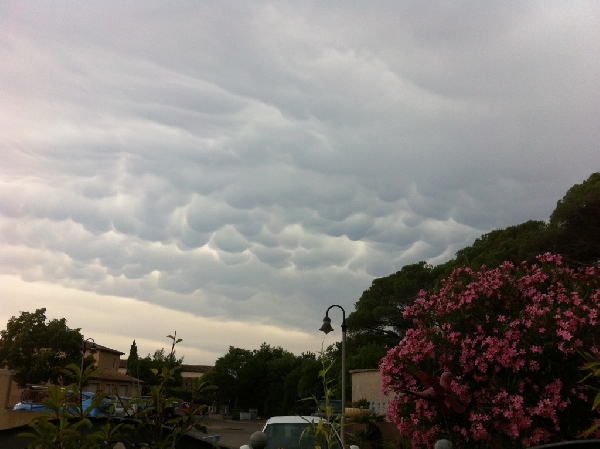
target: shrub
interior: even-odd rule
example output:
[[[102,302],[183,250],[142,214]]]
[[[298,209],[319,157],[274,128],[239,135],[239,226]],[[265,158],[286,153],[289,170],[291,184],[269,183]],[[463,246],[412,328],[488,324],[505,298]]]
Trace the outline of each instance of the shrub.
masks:
[[[593,391],[580,382],[582,375],[579,369],[584,363],[582,350],[597,356],[600,352],[598,316],[600,309],[600,266],[577,269],[565,268],[559,255],[546,254],[538,258],[539,264],[515,266],[508,262],[495,269],[483,268],[476,272],[466,268],[456,269],[438,291],[430,294],[422,291],[414,304],[405,310],[404,315],[413,324],[399,344],[390,350],[380,365],[385,393],[398,393],[388,409],[388,417],[397,424],[401,434],[411,438],[414,447],[431,447],[438,438],[449,438],[456,447],[523,447],[575,438],[592,423]],[[422,390],[417,371],[438,377],[446,371],[454,376],[449,384],[451,396],[435,395],[439,401],[426,400],[408,392]],[[450,399],[461,404],[454,411]]]
[[[368,409],[370,406],[370,402],[367,400],[363,398],[361,398],[351,403],[351,407],[363,409]]]

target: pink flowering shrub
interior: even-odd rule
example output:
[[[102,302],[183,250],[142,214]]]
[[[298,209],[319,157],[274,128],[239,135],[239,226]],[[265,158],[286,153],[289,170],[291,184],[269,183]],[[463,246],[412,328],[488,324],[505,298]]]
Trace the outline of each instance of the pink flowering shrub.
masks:
[[[475,271],[465,268],[455,270],[438,291],[430,294],[422,291],[413,305],[407,308],[403,315],[414,322],[398,345],[390,350],[380,364],[384,393],[397,393],[388,410],[388,418],[396,423],[402,435],[411,438],[414,447],[432,448],[437,439],[449,438],[456,448],[525,447],[577,438],[593,421],[592,403],[595,392],[584,385],[580,368],[585,363],[583,352],[600,355],[600,266],[578,269],[565,268],[559,255],[546,254],[538,257],[539,263],[534,265],[505,263],[498,268]],[[424,390],[415,374],[419,370],[438,377],[445,371],[453,374],[452,393],[466,409],[463,413],[444,413],[438,404],[404,392]]]

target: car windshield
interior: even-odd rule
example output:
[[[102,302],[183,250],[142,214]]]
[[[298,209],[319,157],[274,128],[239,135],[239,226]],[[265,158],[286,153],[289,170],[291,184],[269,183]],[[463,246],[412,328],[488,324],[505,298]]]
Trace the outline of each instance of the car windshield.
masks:
[[[267,436],[267,444],[266,449],[313,449],[317,446],[315,439],[310,430],[308,423],[278,423],[265,426],[264,432]],[[333,429],[328,429],[332,432],[331,439],[331,445],[327,445],[327,438],[323,435],[318,435],[318,445],[323,449],[341,449],[341,444]]]

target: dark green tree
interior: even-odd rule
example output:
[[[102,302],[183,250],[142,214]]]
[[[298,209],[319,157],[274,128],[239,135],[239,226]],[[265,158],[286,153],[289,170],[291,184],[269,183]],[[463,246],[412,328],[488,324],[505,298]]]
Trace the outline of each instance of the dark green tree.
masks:
[[[284,414],[287,409],[293,406],[294,400],[289,397],[284,390],[285,376],[299,365],[298,359],[291,353],[279,347],[272,347],[264,342],[259,349],[253,351],[240,372],[241,376],[237,380],[240,390],[238,394],[239,406],[243,409],[254,408],[259,410],[262,415],[269,416]],[[298,392],[294,391],[292,397]]]
[[[550,230],[555,247],[553,251],[562,254],[570,261],[585,264],[590,264],[600,260],[600,173],[594,173],[583,183],[574,185],[558,203],[550,218]]]
[[[237,408],[240,401],[240,397],[245,395],[241,390],[239,381],[243,376],[243,370],[249,361],[252,355],[250,350],[243,349],[230,346],[228,352],[223,356],[217,359],[215,363],[214,370],[215,371],[213,381],[218,387],[219,402],[230,407],[230,409]]]
[[[359,347],[369,344],[376,344],[383,348],[389,346],[396,345],[409,325],[403,317],[404,308],[413,303],[421,289],[429,289],[435,284],[437,273],[432,266],[423,261],[413,264],[404,266],[401,270],[387,277],[375,279],[368,290],[364,292],[355,306],[355,310],[348,316],[347,320],[349,339],[348,352],[353,352]]]
[[[300,373],[299,380],[297,384],[298,398],[315,397],[319,397],[323,395],[323,391],[322,382],[320,382],[318,376],[322,366],[320,359],[312,352],[302,353],[300,357],[300,366],[297,368]]]
[[[313,401],[307,401],[302,399],[315,397],[320,398],[324,396],[324,392],[323,385],[319,378],[319,373],[322,368],[322,363],[313,352],[302,353],[299,359],[299,365],[285,377],[285,391],[289,394],[295,393],[294,403],[291,409],[287,410],[286,414],[308,415],[315,410],[315,405]]]
[[[127,361],[128,368],[130,364],[132,365],[136,363],[139,359],[137,344],[136,343],[134,339],[133,342],[130,348],[130,352]]]
[[[458,251],[452,265],[456,268],[460,266],[468,266],[473,269],[479,269],[483,266],[495,267],[506,261],[517,264],[523,261],[534,263],[536,256],[551,249],[547,232],[547,224],[542,221],[531,220],[524,223],[503,229],[495,230],[481,236],[472,245]]]
[[[387,354],[387,349],[376,343],[372,343],[359,347],[354,353],[347,356],[347,361],[346,365],[348,370],[361,369],[375,369],[379,367],[379,362]]]
[[[157,373],[161,373],[164,367],[171,368],[176,367],[180,367],[183,362],[183,357],[177,358],[175,354],[175,349],[173,345],[171,352],[167,353],[164,348],[157,349],[152,356],[149,353],[146,357],[140,358],[138,354],[137,344],[134,340],[130,348],[130,353],[127,362],[127,374],[143,381],[143,393],[145,394],[150,391],[151,386],[156,385],[161,381]],[[170,390],[180,388],[182,384],[181,369],[176,369],[169,378],[166,385]],[[171,335],[166,337],[173,338]],[[173,340],[178,342],[182,340]]]
[[[71,363],[80,363],[83,337],[79,329],[72,329],[67,326],[65,319],[46,321],[46,308],[37,309],[34,313],[24,312],[18,317],[12,317],[8,322],[5,330],[0,331],[0,365],[16,371],[14,379],[21,388],[29,384],[50,382],[58,384],[61,377],[61,369]]]
[[[257,409],[262,416],[269,416],[289,414],[302,409],[297,402],[305,396],[300,396],[300,387],[312,390],[309,382],[303,379],[305,372],[302,368],[308,368],[311,359],[314,360],[314,355],[304,355],[299,357],[279,347],[273,347],[263,342],[259,349],[251,350],[230,347],[228,353],[218,359],[215,363],[213,382],[219,386],[219,403],[229,405],[230,409]],[[315,373],[311,369],[310,376]],[[319,380],[315,376],[313,381]]]

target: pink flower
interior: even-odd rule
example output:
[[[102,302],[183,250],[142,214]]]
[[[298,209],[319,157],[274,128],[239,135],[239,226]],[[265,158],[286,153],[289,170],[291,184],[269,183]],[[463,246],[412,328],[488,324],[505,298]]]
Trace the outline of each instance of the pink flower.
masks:
[[[511,445],[516,439],[528,446],[567,438],[574,429],[587,428],[590,420],[592,391],[580,383],[581,348],[593,354],[600,354],[600,341],[596,341],[598,313],[600,309],[600,272],[597,268],[576,270],[564,267],[559,256],[547,253],[539,257],[540,265],[514,265],[506,263],[495,269],[483,268],[477,272],[464,268],[455,270],[438,291],[430,293],[422,291],[413,305],[405,309],[404,316],[414,322],[397,347],[391,349],[380,365],[384,389],[392,394],[420,387],[411,373],[419,370],[438,376],[446,370],[458,377],[451,384],[452,393],[468,408],[462,418],[452,413],[442,414],[426,400],[407,395],[399,395],[390,405],[388,417],[397,424],[401,433],[411,437],[414,447],[432,447],[436,439],[444,436],[468,446],[475,442]]]

